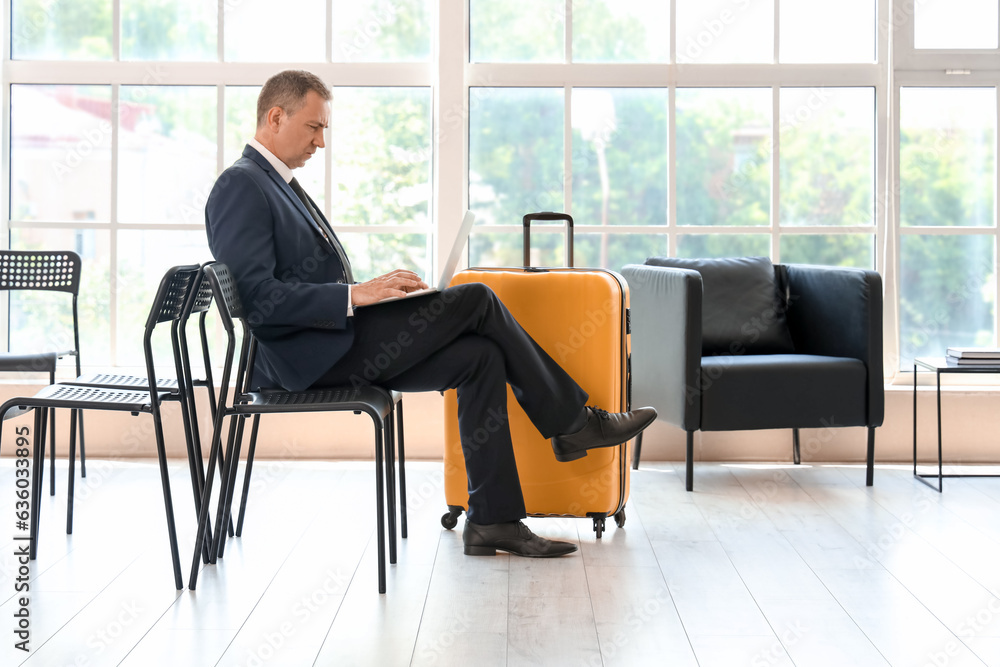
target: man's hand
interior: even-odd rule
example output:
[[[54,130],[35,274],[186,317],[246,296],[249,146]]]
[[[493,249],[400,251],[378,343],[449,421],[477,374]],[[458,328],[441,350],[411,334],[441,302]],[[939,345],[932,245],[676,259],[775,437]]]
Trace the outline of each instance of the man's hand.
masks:
[[[365,282],[352,285],[351,290],[352,306],[361,306],[375,303],[387,298],[403,296],[410,292],[429,287],[418,275],[411,271],[405,270],[396,270]]]

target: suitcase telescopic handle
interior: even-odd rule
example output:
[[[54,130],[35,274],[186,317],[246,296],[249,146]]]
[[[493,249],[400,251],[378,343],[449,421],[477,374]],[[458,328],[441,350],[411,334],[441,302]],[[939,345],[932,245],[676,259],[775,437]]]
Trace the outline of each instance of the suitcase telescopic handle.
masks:
[[[530,213],[523,216],[523,264],[525,268],[530,267],[530,224],[532,220],[547,221],[564,221],[566,224],[566,267],[573,267],[573,218],[569,214],[556,212],[546,212],[540,212]]]

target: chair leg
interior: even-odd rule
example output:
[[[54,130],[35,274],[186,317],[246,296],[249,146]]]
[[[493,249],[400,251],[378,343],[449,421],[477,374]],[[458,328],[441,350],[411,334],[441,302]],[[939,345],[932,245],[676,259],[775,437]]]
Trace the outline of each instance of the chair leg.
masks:
[[[219,462],[221,450],[221,437],[225,415],[219,415],[213,422],[213,433],[209,449],[210,453],[208,467],[206,471],[205,482],[195,541],[191,570],[189,576],[189,590],[195,590],[198,576],[201,556],[206,540],[209,545],[209,550],[212,551],[214,542],[206,537],[211,537],[208,523],[212,488],[215,476],[216,466],[220,466],[220,488],[224,487],[225,473],[221,469]],[[230,417],[234,419],[239,417]]]
[[[247,459],[245,465],[244,479],[237,524],[235,534],[241,537],[244,523],[245,512],[247,504],[255,450],[259,427],[260,415],[254,415],[254,419],[251,431],[251,437],[248,449]]]
[[[50,496],[55,496],[56,456],[56,442],[55,444],[56,429],[55,418],[56,420],[55,409],[47,410],[51,426],[49,435],[50,445]]]
[[[375,428],[375,454],[376,492],[377,535],[378,567],[378,589],[380,594],[384,594],[386,590],[385,545],[384,497],[383,470],[383,425],[379,415],[372,415]]]
[[[693,451],[694,431],[687,431],[686,448],[686,491],[693,491]]]
[[[79,451],[80,459],[81,477],[86,478],[86,467],[85,446],[84,433],[83,410],[79,410],[74,412],[78,415],[79,425]]]
[[[397,563],[396,517],[395,466],[395,441],[394,432],[395,428],[394,409],[390,405],[390,410],[386,416],[383,429],[384,433],[385,465],[388,528],[389,542],[389,564]]]
[[[638,470],[641,452],[642,445],[642,441],[643,433],[641,432],[636,436],[634,445],[632,467],[634,470]]]
[[[217,559],[224,556],[225,544],[222,533],[223,527],[229,523],[234,492],[236,476],[238,470],[239,452],[243,433],[245,417],[238,416],[235,423],[231,423],[229,441],[227,450],[225,467],[227,471],[220,489],[220,499],[216,521],[214,552],[211,562],[216,563]]]
[[[793,444],[793,461],[795,465],[801,464],[800,443],[800,436],[798,428],[792,428]]]
[[[55,409],[51,408],[44,411],[51,423],[50,436],[50,496],[54,496],[56,489],[55,484],[56,464],[55,466],[56,456],[56,448],[55,437],[56,433],[55,422]],[[50,370],[50,385],[55,384],[55,370]]]
[[[70,414],[70,433],[68,463],[67,504],[66,533],[72,535],[75,486],[75,462],[76,444],[77,424],[76,413],[81,411],[73,410]]]
[[[868,427],[867,450],[866,486],[873,486],[874,459],[875,437],[875,427]]]
[[[159,413],[155,411],[153,415],[157,450],[157,456],[159,464],[170,548],[175,582],[177,590],[183,589],[183,582],[181,572],[177,539],[169,477],[169,472],[165,450],[164,440]]]
[[[400,515],[401,537],[406,540],[408,534],[407,525],[407,498],[406,493],[405,470],[404,432],[403,423],[403,406],[402,397],[396,405],[397,446],[399,475],[399,497]]]
[[[39,535],[42,488],[44,481],[43,471],[46,439],[45,427],[48,417],[48,410],[40,408],[35,408],[35,436],[33,446],[33,470],[31,488],[31,507],[32,513],[30,521],[29,548],[29,560],[35,560],[37,556],[38,535]]]

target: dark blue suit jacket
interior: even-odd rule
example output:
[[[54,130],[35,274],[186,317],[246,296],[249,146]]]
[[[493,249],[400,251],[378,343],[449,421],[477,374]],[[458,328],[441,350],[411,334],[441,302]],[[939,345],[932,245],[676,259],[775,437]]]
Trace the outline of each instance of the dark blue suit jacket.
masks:
[[[295,193],[259,152],[247,145],[241,157],[219,177],[206,204],[206,227],[209,246],[216,260],[228,265],[235,278],[248,321],[258,341],[255,383],[298,391],[309,387],[349,350],[353,341],[353,321],[347,315],[349,299],[344,267],[332,245]]]

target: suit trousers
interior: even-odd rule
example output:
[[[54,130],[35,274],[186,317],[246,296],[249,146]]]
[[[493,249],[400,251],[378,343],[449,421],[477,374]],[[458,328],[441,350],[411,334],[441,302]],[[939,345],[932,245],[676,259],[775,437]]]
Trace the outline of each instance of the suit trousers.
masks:
[[[489,287],[478,282],[452,287],[440,292],[359,308],[354,311],[355,337],[351,349],[317,381],[316,386],[375,384],[390,389],[407,392],[457,390],[459,430],[469,481],[468,519],[481,525],[516,520],[526,516],[507,419],[507,384],[531,421],[545,438],[565,432],[585,407],[588,394],[530,337]]]

